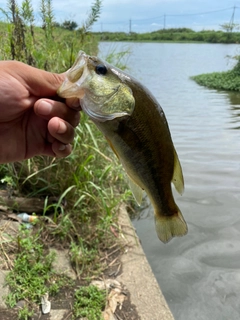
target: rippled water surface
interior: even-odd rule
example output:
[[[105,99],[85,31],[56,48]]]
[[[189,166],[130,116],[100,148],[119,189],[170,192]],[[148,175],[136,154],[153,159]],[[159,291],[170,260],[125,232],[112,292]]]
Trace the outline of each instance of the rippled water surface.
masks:
[[[145,252],[150,264],[176,320],[240,320],[240,130],[240,94],[212,90],[199,86],[188,77],[193,75],[217,71],[224,71],[232,67],[232,63],[226,56],[239,54],[239,45],[207,44],[136,43],[101,43],[100,48],[103,56],[113,50],[120,51],[130,47],[132,53],[128,60],[129,72],[137,78],[149,88],[159,101],[167,117],[173,140],[182,165],[185,181],[185,191],[182,197],[174,193],[175,198],[187,222],[189,229],[188,235],[182,238],[173,239],[170,243],[164,245],[159,241],[155,232],[153,213],[151,206],[141,212],[140,218],[133,221]]]

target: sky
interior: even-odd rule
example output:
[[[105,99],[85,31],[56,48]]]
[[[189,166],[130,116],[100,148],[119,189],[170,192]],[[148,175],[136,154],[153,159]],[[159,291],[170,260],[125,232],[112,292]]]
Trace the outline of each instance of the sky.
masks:
[[[149,32],[165,28],[177,28],[186,27],[197,31],[202,30],[220,30],[222,24],[233,22],[240,24],[240,1],[228,0],[135,0],[103,0],[101,15],[99,19],[92,28],[92,31],[110,31],[115,32],[119,31],[128,32],[139,32],[137,33]],[[80,27],[90,11],[91,5],[94,1],[78,0],[51,0],[56,21],[61,23],[67,20],[74,20]],[[36,21],[40,23],[40,18],[37,12],[40,5],[40,0],[32,0],[32,4],[35,9]],[[6,9],[7,0],[0,0],[0,8]],[[22,0],[15,1],[20,5]]]

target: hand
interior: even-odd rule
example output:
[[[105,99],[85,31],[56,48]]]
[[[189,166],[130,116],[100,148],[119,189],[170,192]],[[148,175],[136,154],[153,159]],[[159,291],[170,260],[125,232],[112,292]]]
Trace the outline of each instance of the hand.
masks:
[[[56,92],[64,80],[64,74],[56,74],[37,69],[20,62],[14,61],[0,61],[0,163],[4,163],[26,159],[38,155],[42,155],[62,157],[69,155],[71,152],[71,143],[74,137],[74,128],[78,125],[80,116],[78,111],[80,110],[79,102],[70,100],[65,103],[53,100],[57,97]],[[70,107],[74,105],[75,109]]]

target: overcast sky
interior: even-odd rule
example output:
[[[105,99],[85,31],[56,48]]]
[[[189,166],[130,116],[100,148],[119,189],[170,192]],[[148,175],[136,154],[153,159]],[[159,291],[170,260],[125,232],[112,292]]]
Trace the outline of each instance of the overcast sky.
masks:
[[[102,0],[102,12],[100,17],[93,27],[92,31],[102,31],[147,32],[157,30],[163,28],[172,28],[187,27],[195,30],[212,29],[219,30],[221,24],[230,22],[234,15],[233,21],[240,24],[240,1],[226,0]],[[88,0],[52,0],[53,7],[56,20],[61,23],[65,20],[74,20],[80,26],[86,18],[91,6],[92,1]],[[39,7],[40,0],[32,0],[36,15],[39,20],[37,12]],[[6,5],[7,1],[0,0],[0,7],[6,10]],[[21,0],[17,0],[17,4],[21,4]]]

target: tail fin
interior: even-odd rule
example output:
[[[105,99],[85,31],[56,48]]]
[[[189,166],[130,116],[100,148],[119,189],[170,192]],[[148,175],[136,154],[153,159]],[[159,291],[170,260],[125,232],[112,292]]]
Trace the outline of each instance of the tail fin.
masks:
[[[187,234],[188,230],[187,225],[182,215],[180,210],[178,208],[178,212],[175,214],[170,216],[170,215],[155,214],[155,226],[158,237],[162,242],[166,243],[170,241],[173,237],[178,236],[182,236],[186,234]]]

